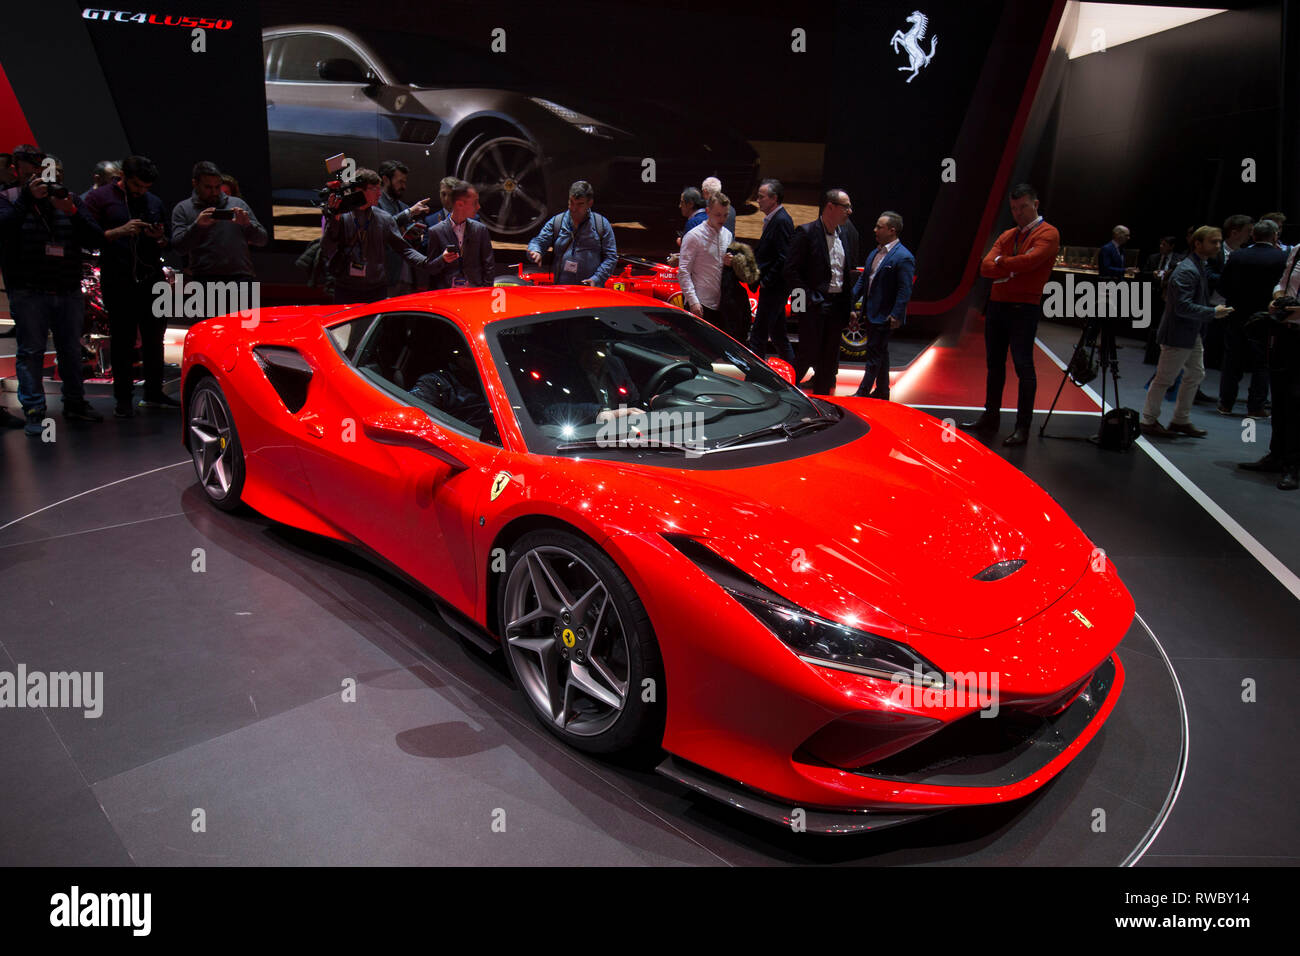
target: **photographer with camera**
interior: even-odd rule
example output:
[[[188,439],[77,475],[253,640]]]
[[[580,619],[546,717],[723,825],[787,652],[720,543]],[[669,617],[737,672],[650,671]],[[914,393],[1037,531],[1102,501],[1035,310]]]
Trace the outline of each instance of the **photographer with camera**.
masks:
[[[19,397],[25,416],[25,432],[33,438],[42,434],[46,403],[43,377],[46,342],[52,332],[62,386],[63,414],[67,421],[102,422],[104,418],[84,398],[81,340],[85,310],[81,287],[83,247],[95,248],[122,235],[119,229],[106,234],[81,213],[79,197],[70,192],[57,173],[53,181],[42,176],[42,167],[50,160],[32,146],[20,146],[14,153],[21,184],[0,193],[0,260],[17,333],[16,371]],[[12,417],[5,413],[6,424],[13,424]]]
[[[428,259],[404,240],[393,217],[379,207],[382,185],[379,173],[368,169],[358,169],[353,182],[327,192],[320,254],[334,283],[334,303],[341,304],[378,301],[386,298],[390,282],[385,255],[386,250],[393,250],[414,268],[424,268]]]
[[[244,200],[225,195],[222,189],[222,173],[213,162],[200,161],[192,168],[193,195],[175,205],[172,212],[172,247],[187,257],[186,273],[190,278],[205,282],[251,281],[256,279],[250,251],[251,246],[260,247],[268,244],[268,235]]]
[[[153,315],[153,285],[163,278],[162,250],[169,241],[170,224],[161,199],[149,191],[160,176],[157,167],[146,156],[132,155],[123,160],[121,178],[91,191],[85,202],[86,213],[107,233],[116,237],[105,245],[100,262],[102,296],[110,325],[110,345],[116,418],[133,417],[134,353],[137,330],[140,336],[144,379],[144,394],[140,408],[178,408],[180,403],[163,393],[163,341],[167,320]]]
[[[1300,269],[1296,266],[1300,244],[1291,247],[1280,282],[1274,287],[1274,297],[1267,312],[1253,317],[1247,325],[1247,334],[1262,337],[1267,349],[1270,381],[1273,396],[1272,435],[1268,454],[1257,461],[1237,464],[1241,470],[1282,474],[1276,485],[1279,490],[1300,490]]]

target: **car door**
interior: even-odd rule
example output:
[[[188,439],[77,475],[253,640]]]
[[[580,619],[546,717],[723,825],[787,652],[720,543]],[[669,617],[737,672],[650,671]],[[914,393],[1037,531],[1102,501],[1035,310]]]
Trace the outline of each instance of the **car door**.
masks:
[[[315,196],[328,178],[324,160],[341,152],[354,159],[358,168],[376,168],[378,164],[379,111],[375,98],[377,86],[364,82],[331,81],[320,78],[318,64],[327,60],[347,60],[355,63],[361,75],[374,71],[366,56],[340,37],[324,32],[297,32],[264,37],[267,116],[273,190],[280,200],[304,201]]]
[[[459,329],[450,320],[425,312],[405,311],[355,319],[327,330],[343,358],[314,392],[304,412],[303,464],[319,510],[338,526],[466,614],[472,614],[485,555],[475,554],[473,528],[478,506],[489,491],[502,451],[490,409],[475,412],[474,424],[420,397],[420,380],[430,373],[437,374],[472,353]],[[397,443],[413,438],[412,422],[425,437],[416,446]],[[483,390],[475,369],[471,389]]]

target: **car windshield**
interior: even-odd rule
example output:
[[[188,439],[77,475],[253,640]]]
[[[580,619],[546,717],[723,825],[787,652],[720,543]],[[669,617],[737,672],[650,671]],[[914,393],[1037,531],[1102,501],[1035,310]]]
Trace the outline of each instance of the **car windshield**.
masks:
[[[832,405],[812,402],[752,353],[710,325],[682,311],[632,307],[614,307],[523,317],[488,326],[489,344],[531,452],[612,458],[647,449],[691,456],[716,453],[764,442],[785,442],[802,432],[834,423],[841,415]]]

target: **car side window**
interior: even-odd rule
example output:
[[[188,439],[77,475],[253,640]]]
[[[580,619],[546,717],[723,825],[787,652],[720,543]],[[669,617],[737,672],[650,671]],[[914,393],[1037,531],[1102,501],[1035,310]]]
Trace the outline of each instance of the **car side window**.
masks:
[[[472,351],[459,329],[446,320],[428,313],[401,312],[381,315],[365,337],[355,361],[358,372],[409,406],[419,408],[438,421],[483,442],[500,446],[501,441]]]
[[[326,331],[349,364],[355,362],[357,353],[365,337],[366,333],[374,322],[376,317],[372,315],[367,315],[328,327]]]
[[[354,61],[364,72],[366,65],[352,48],[337,38],[321,34],[295,34],[284,38],[277,79],[283,81],[314,82],[323,83],[318,70],[318,63],[331,59],[346,59]]]
[[[275,71],[273,67],[273,54],[276,42],[274,38],[263,40],[264,75],[266,80],[275,80]]]

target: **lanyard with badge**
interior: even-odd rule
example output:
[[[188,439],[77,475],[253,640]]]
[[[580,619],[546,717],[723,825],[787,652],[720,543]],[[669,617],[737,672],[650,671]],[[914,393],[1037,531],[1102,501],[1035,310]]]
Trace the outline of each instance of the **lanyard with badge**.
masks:
[[[367,217],[365,229],[365,242],[362,241],[362,229],[358,223],[356,213],[352,218],[352,225],[355,235],[349,250],[349,277],[364,278],[366,274],[367,266],[366,254],[370,230],[373,225],[375,217],[371,212]]]

